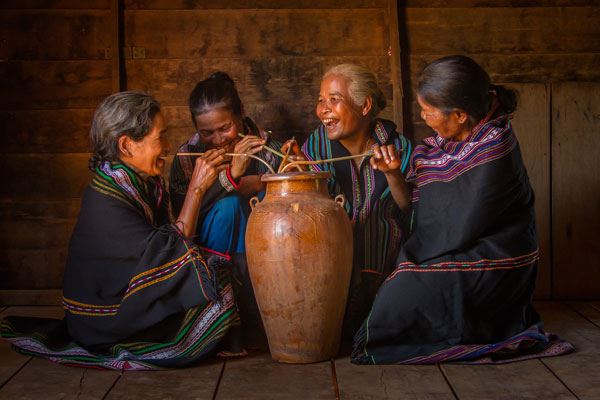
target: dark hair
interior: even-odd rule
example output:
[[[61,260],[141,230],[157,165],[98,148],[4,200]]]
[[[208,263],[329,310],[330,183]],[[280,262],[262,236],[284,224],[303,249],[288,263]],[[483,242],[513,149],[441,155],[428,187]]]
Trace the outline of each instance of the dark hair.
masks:
[[[497,85],[492,84],[486,71],[472,59],[466,56],[454,55],[441,58],[431,63],[423,70],[418,79],[417,93],[424,101],[446,113],[459,109],[464,110],[469,116],[471,124],[475,125],[486,116],[490,108],[492,98],[491,94],[495,94],[499,104],[498,112],[502,114],[509,114],[515,111],[517,107],[517,95],[516,91]]]
[[[90,139],[93,153],[89,161],[89,167],[93,172],[97,166],[104,161],[117,161],[120,155],[118,145],[118,140],[121,136],[126,135],[136,141],[142,140],[151,130],[154,117],[160,110],[160,104],[151,96],[142,92],[126,91],[113,94],[103,100],[97,108],[94,114],[90,131]]]
[[[223,107],[232,111],[237,116],[242,116],[242,104],[234,82],[227,73],[221,71],[217,71],[204,80],[198,83],[190,94],[189,101],[189,108],[192,120],[195,127],[195,117],[204,113],[217,106]]]

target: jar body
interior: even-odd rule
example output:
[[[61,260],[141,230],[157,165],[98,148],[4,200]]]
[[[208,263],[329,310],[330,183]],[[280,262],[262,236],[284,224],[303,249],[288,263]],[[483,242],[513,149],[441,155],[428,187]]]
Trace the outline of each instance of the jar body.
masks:
[[[306,363],[322,361],[334,357],[339,350],[340,338],[352,267],[352,226],[339,198],[331,199],[327,192],[327,179],[330,173],[318,172],[293,172],[279,175],[264,175],[262,179],[267,185],[266,195],[261,203],[254,201],[246,232],[246,246],[249,272],[267,336],[271,355],[274,360],[291,363]]]

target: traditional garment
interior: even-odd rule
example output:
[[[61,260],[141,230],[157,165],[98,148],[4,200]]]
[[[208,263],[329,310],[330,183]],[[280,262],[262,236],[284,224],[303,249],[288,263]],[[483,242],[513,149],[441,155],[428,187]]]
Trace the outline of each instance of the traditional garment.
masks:
[[[250,280],[245,253],[245,231],[250,210],[247,199],[238,194],[239,185],[226,170],[220,173],[219,177],[203,197],[198,224],[196,242],[203,246],[225,253],[230,256],[234,265],[233,272],[234,291],[243,324],[242,338],[233,338],[243,340],[245,346],[255,347],[264,345],[265,339],[261,320]],[[183,203],[195,165],[196,156],[181,156],[174,159],[170,175],[170,190],[173,197],[174,211],[179,212]],[[266,140],[269,147],[278,150],[282,144],[269,138],[265,132],[259,130],[251,119],[244,118],[244,133],[259,136]],[[200,141],[199,133],[195,133],[191,138],[178,149],[178,153],[185,152],[204,152],[208,150]],[[260,175],[269,172],[265,165],[256,160],[252,159],[244,175]],[[262,150],[256,155],[264,160],[276,171],[281,161],[277,156],[266,150]]]
[[[347,200],[345,207],[353,225],[353,242],[354,246],[353,269],[344,325],[344,336],[354,335],[370,309],[375,293],[387,275],[393,270],[404,235],[404,216],[393,199],[384,174],[372,168],[366,157],[358,169],[352,159],[310,166],[313,170],[331,172],[331,177],[328,182],[329,192],[334,197],[342,192]],[[340,142],[328,140],[326,129],[322,123],[301,147],[308,160],[326,159],[351,155]],[[408,166],[411,150],[411,142],[396,132],[396,127],[391,121],[376,119],[371,134],[374,143],[381,145],[394,144],[402,158],[401,172],[405,172]]]
[[[396,363],[417,364],[450,361],[480,363],[513,361],[518,359],[554,355],[572,351],[572,345],[542,331],[540,318],[530,303],[536,278],[538,253],[534,216],[534,197],[509,118],[504,114],[488,122],[485,118],[464,142],[449,142],[438,136],[426,138],[423,145],[415,147],[407,180],[413,184],[414,231],[402,248],[395,271],[387,278],[377,295],[370,313],[356,336],[352,362],[359,364],[385,364]]]
[[[169,198],[161,178],[149,177],[145,180],[125,165],[105,162],[96,168],[92,182],[84,192],[79,218],[71,238],[63,288],[64,321],[50,320],[37,321],[32,319],[13,317],[3,321],[1,335],[22,352],[47,358],[63,364],[124,370],[133,369],[151,369],[182,366],[195,362],[212,351],[231,326],[239,323],[231,286],[226,279],[227,257],[206,251],[208,258],[203,257],[201,249],[185,239],[171,222]]]
[[[246,199],[241,198],[237,193],[239,186],[233,179],[226,169],[220,173],[219,177],[204,195],[202,202],[197,232],[200,245],[231,254],[245,252],[245,228],[249,211]],[[194,168],[197,156],[179,156],[174,159],[170,175],[170,190],[173,200],[173,210],[177,213],[181,209]],[[269,138],[266,133],[259,130],[251,119],[244,118],[244,133],[259,136],[267,140],[267,145],[277,150],[281,149],[281,144]],[[191,138],[178,149],[178,153],[186,152],[197,153],[204,152],[209,149],[200,142],[199,133],[195,133]],[[266,166],[258,161],[253,159],[244,175],[260,175],[269,172]],[[275,155],[265,150],[263,150],[256,155],[264,160],[276,170],[281,160]],[[212,247],[206,241],[207,239],[217,244],[218,248]],[[228,198],[225,204],[221,204],[221,199]],[[223,218],[230,221],[230,224],[224,224]]]

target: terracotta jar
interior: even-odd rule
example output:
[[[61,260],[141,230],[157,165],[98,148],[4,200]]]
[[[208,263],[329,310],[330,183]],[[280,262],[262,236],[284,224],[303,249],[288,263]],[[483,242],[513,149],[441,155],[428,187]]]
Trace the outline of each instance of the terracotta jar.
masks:
[[[328,194],[327,186],[328,172],[291,172],[274,175],[263,175],[262,181],[266,183],[266,195],[261,203],[254,197],[250,202],[253,210],[249,218],[245,237],[249,272],[268,339],[271,355],[274,360],[289,363],[306,363],[322,361],[334,357],[339,349],[341,331],[352,267],[353,243],[351,222],[343,208],[343,196],[336,197],[335,202]]]

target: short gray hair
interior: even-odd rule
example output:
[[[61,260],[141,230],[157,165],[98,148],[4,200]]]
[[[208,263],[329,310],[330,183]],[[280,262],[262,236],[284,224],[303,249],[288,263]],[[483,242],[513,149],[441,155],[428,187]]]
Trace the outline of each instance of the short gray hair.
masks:
[[[349,94],[353,102],[357,105],[361,106],[364,102],[367,96],[371,97],[373,101],[373,106],[369,114],[374,118],[386,107],[387,103],[384,95],[377,83],[376,77],[371,71],[364,67],[353,64],[339,64],[327,70],[321,79],[324,79],[331,75],[337,75],[341,76],[347,80]]]
[[[92,150],[92,156],[89,163],[89,167],[93,172],[97,166],[104,161],[118,161],[120,155],[118,145],[118,141],[121,136],[126,135],[135,141],[140,141],[149,133],[152,128],[153,119],[160,110],[160,104],[151,96],[142,92],[126,91],[113,94],[102,101],[94,113],[90,134]]]

